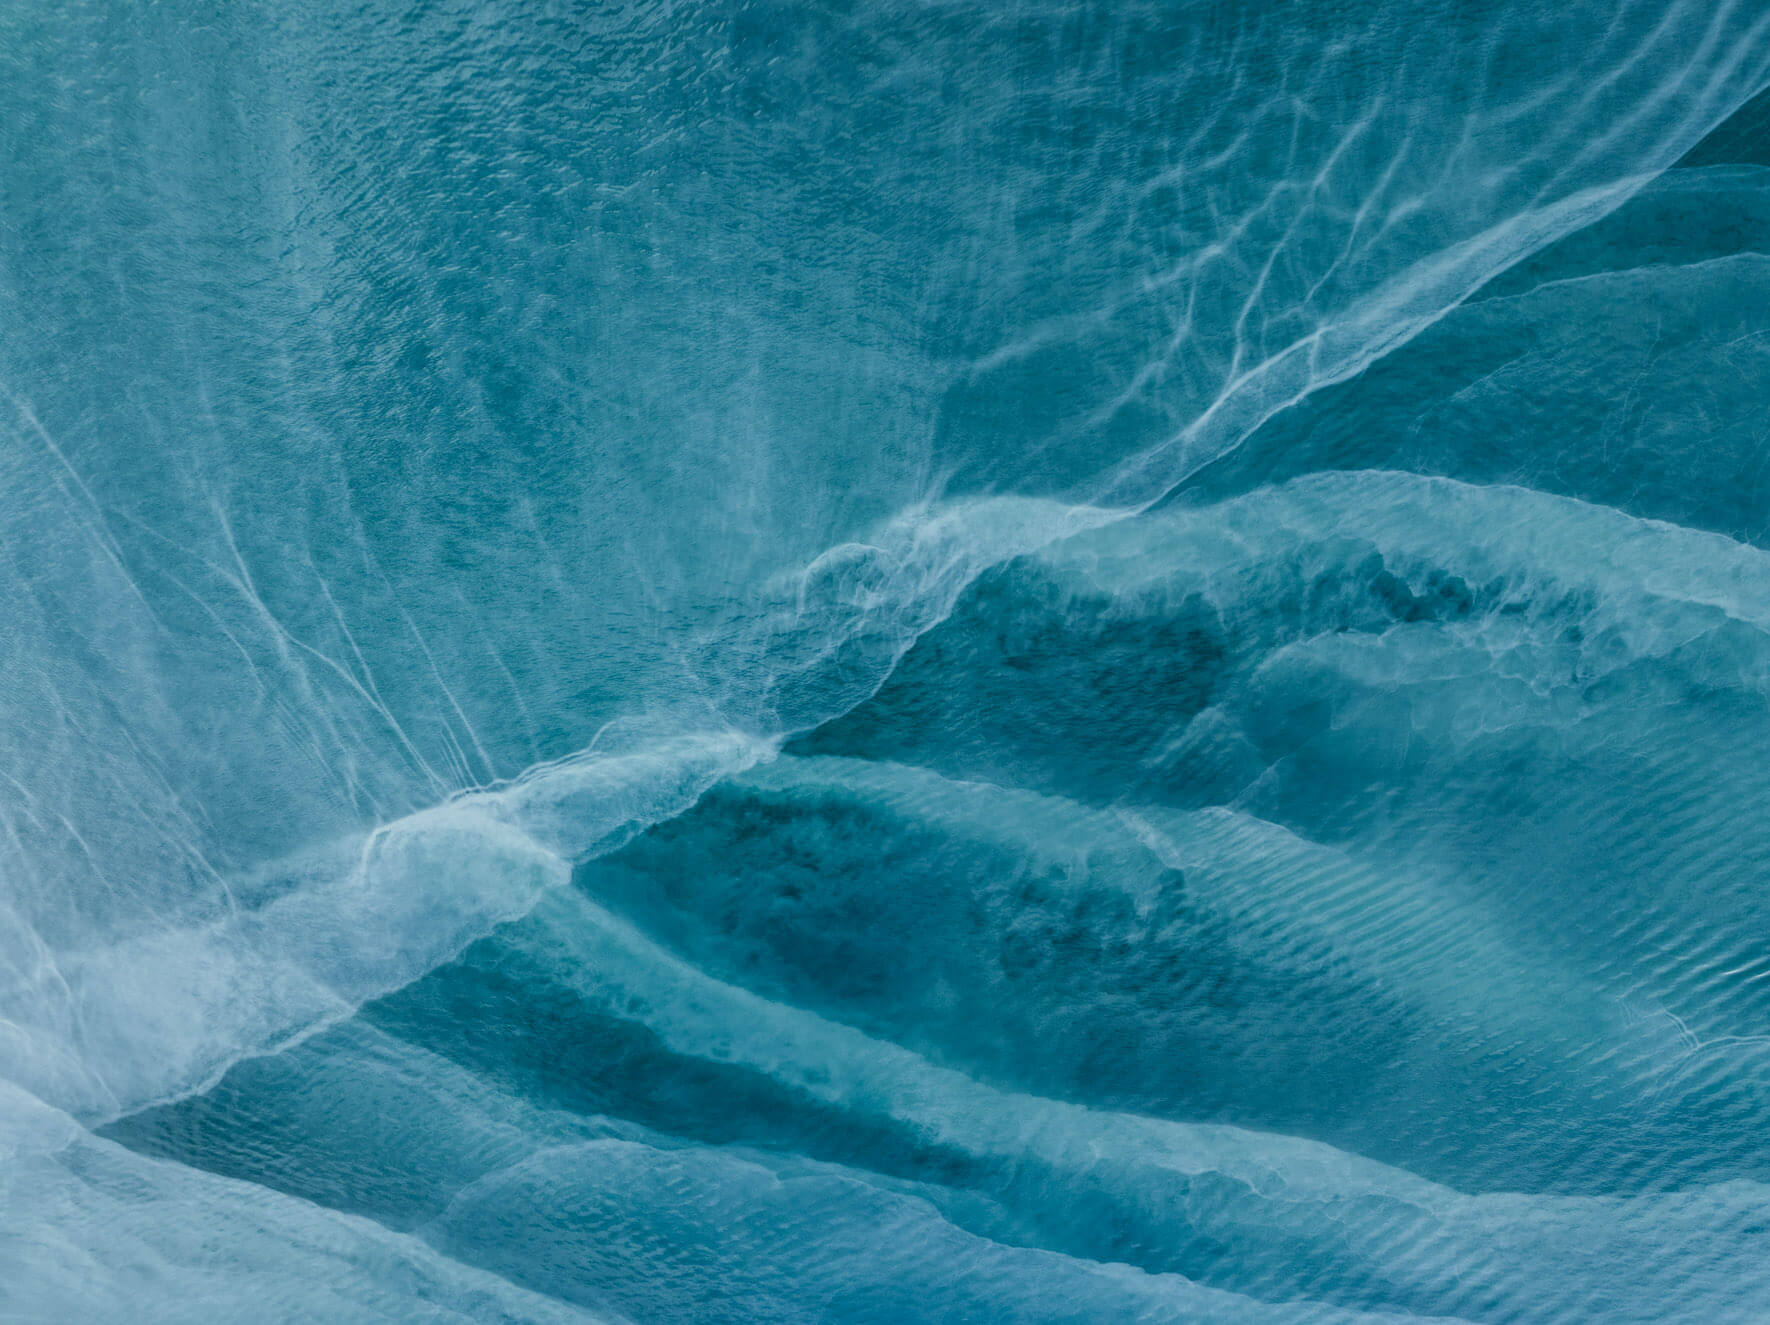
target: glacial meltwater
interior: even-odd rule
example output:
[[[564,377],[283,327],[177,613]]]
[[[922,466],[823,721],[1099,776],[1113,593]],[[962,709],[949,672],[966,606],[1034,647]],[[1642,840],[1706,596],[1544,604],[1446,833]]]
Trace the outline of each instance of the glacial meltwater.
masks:
[[[267,1322],[1770,1322],[1770,0],[8,0],[0,6],[0,1320],[54,1325]]]

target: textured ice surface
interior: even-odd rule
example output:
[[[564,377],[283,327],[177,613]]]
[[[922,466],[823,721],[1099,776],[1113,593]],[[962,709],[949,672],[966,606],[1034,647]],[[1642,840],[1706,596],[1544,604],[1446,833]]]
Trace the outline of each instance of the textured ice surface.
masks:
[[[1594,5],[1402,3],[235,4],[24,1],[0,8],[0,1309],[5,1320],[1762,1320],[1770,1317],[1770,13],[1763,1]]]

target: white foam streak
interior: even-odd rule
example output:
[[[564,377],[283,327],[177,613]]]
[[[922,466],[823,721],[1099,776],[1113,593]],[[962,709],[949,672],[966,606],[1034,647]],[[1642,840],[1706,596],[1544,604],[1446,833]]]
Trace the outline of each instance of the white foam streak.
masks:
[[[240,1057],[273,1049],[350,1014],[362,1003],[416,979],[498,925],[526,913],[546,890],[567,882],[571,865],[690,805],[713,781],[769,755],[771,746],[730,732],[674,736],[623,754],[586,754],[548,766],[500,788],[473,793],[380,827],[358,840],[265,871],[254,888],[268,900],[205,926],[153,930],[98,949],[35,955],[36,979],[18,979],[0,995],[0,1075],[78,1117],[98,1121],[204,1087]]]

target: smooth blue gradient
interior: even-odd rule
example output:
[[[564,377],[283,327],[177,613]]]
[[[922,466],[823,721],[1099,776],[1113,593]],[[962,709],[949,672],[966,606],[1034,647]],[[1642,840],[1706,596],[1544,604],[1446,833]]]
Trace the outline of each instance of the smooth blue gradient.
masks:
[[[23,0],[0,7],[0,1319],[23,1321],[1770,1321],[1770,6],[1763,0],[732,2]]]

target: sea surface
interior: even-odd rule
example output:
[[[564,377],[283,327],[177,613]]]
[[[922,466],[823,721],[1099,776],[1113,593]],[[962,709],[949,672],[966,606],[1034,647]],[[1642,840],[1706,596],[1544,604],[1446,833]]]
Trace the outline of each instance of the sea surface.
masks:
[[[1770,1297],[1770,0],[402,0],[13,0],[0,6],[0,1318],[10,1322],[1764,1322]]]

